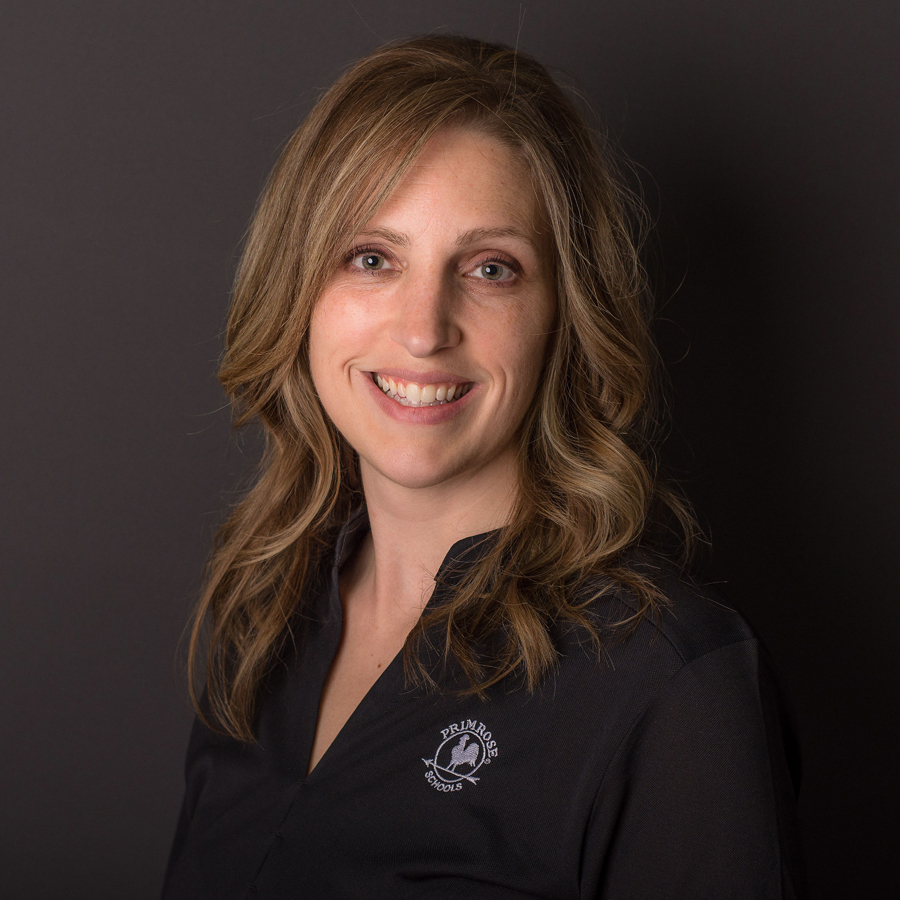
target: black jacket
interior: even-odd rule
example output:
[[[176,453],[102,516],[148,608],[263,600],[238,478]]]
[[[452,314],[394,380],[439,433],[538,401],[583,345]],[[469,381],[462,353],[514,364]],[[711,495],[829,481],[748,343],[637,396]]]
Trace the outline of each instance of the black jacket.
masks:
[[[308,898],[387,900],[446,898],[608,898],[612,900],[710,900],[803,897],[794,815],[799,765],[766,654],[748,625],[719,599],[672,575],[662,580],[672,605],[656,622],[646,619],[626,641],[608,647],[601,662],[585,639],[573,631],[560,635],[560,664],[535,693],[499,685],[485,701],[406,688],[400,657],[385,670],[310,775],[306,775],[321,691],[342,631],[337,572],[366,524],[358,515],[339,540],[332,576],[318,593],[313,618],[264,690],[256,746],[236,742],[195,724],[188,753],[186,794],[164,889],[164,900],[204,900]],[[600,601],[600,616],[621,620],[633,612],[630,598],[621,591]],[[454,544],[442,570],[477,553],[477,538]]]

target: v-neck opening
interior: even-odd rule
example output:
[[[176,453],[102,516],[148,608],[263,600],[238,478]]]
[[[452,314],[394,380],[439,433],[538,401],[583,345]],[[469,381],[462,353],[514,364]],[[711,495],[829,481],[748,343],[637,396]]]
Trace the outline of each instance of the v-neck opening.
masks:
[[[368,531],[368,518],[364,503],[352,513],[342,529],[336,542],[326,602],[326,615],[330,620],[333,616],[337,626],[337,634],[318,687],[318,697],[315,705],[313,725],[304,762],[304,784],[308,782],[332,753],[332,749],[360,710],[366,700],[394,663],[393,659],[373,682],[328,744],[314,766],[310,769],[310,762],[314,750],[319,727],[323,697],[330,673],[340,648],[344,625],[344,613],[340,590],[340,571],[356,550]]]
[[[335,616],[338,632],[319,687],[312,733],[308,740],[303,783],[307,785],[335,753],[335,745],[346,741],[346,734],[364,714],[376,692],[380,690],[397,667],[402,664],[403,646],[392,658],[361,698],[311,769],[309,764],[315,745],[325,688],[340,647],[344,625],[343,603],[340,592],[340,573],[369,531],[367,510],[364,504],[352,513],[338,537],[328,590],[327,605],[328,617]],[[455,564],[465,563],[467,567],[471,565],[471,556],[479,557],[492,542],[495,530],[459,539],[449,549],[435,576],[435,587],[423,609],[423,613],[443,595],[445,590],[451,587],[456,579]]]
[[[342,740],[350,727],[365,713],[365,709],[370,703],[372,696],[387,679],[388,673],[398,665],[403,652],[402,648],[384,668],[362,697],[324,750],[313,768],[309,770],[309,763],[312,753],[318,728],[318,720],[321,709],[321,699],[325,685],[324,681],[320,694],[317,709],[315,730],[313,731],[309,754],[307,758],[307,772],[303,783],[308,783],[332,754],[333,749],[338,742]],[[331,669],[329,665],[326,681]]]

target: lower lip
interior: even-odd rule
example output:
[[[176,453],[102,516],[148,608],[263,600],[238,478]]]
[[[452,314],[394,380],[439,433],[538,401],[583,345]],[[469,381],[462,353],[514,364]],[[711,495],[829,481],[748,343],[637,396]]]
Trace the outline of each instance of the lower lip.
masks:
[[[432,425],[441,424],[454,418],[458,415],[468,406],[468,402],[472,395],[477,393],[479,385],[474,383],[469,391],[459,399],[441,405],[416,407],[402,405],[391,398],[378,387],[370,373],[360,373],[358,375],[364,379],[373,395],[374,400],[386,414],[396,421],[409,424]]]

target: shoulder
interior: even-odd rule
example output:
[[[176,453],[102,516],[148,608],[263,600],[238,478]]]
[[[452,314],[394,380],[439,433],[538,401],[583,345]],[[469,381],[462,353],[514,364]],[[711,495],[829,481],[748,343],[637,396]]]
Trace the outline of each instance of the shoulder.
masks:
[[[599,626],[602,653],[599,663],[591,641],[573,629],[560,640],[560,675],[576,691],[606,716],[614,706],[624,728],[642,726],[660,716],[671,724],[670,716],[698,727],[715,709],[717,721],[732,720],[729,729],[761,726],[760,716],[789,735],[793,732],[772,662],[762,641],[741,613],[715,589],[683,575],[668,561],[644,553],[635,556],[634,569],[651,578],[665,600],[634,623],[640,605],[625,588],[602,589],[603,583],[599,579],[592,585],[598,595],[588,609]]]
[[[769,656],[756,633],[740,613],[715,590],[683,576],[665,562],[645,556],[639,569],[652,578],[667,600],[655,614],[645,616],[627,637],[604,647],[603,664],[581,669],[579,683],[591,701],[587,713],[595,725],[615,719],[615,730],[603,749],[591,827],[596,839],[596,870],[623,895],[683,896],[665,886],[672,881],[685,885],[684,897],[738,896],[736,884],[750,896],[803,896],[803,882],[794,806],[800,779],[800,758],[792,721],[785,708]],[[595,600],[598,616],[607,623],[635,615],[638,606],[626,590],[617,590]],[[649,870],[645,847],[654,846],[653,863]],[[659,894],[648,886],[658,876]],[[601,896],[598,881],[591,890]]]
[[[650,769],[694,772],[722,770],[724,779],[749,777],[755,766],[757,786],[773,778],[784,797],[794,796],[799,788],[801,768],[795,722],[780,685],[776,668],[763,642],[738,609],[712,587],[685,576],[665,560],[642,553],[634,568],[653,579],[666,601],[656,610],[644,615],[626,637],[601,641],[602,660],[588,664],[585,641],[573,635],[562,652],[561,673],[568,668],[572,691],[587,701],[581,709],[594,719],[613,716],[618,722],[618,762],[634,771],[642,758]],[[598,621],[611,625],[634,617],[640,608],[634,597],[622,588],[608,591],[593,602]]]
[[[660,592],[661,600],[656,609],[644,613],[635,630],[635,644],[651,648],[660,661],[667,660],[677,668],[725,648],[746,643],[759,644],[759,637],[740,611],[712,585],[703,584],[679,571],[676,566],[664,558],[642,551],[635,551],[628,562],[633,569],[650,580]],[[618,587],[601,593],[591,607],[598,620],[607,626],[629,621],[639,612],[638,602],[628,590]]]

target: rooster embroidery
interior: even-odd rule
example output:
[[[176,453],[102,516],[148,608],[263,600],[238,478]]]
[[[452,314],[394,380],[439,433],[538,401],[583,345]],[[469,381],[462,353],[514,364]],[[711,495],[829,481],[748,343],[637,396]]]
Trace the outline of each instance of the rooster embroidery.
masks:
[[[460,738],[459,743],[451,750],[451,762],[447,769],[455,774],[457,766],[461,764],[467,764],[471,767],[475,766],[478,759],[480,747],[477,742],[466,746],[470,736],[464,733]]]

